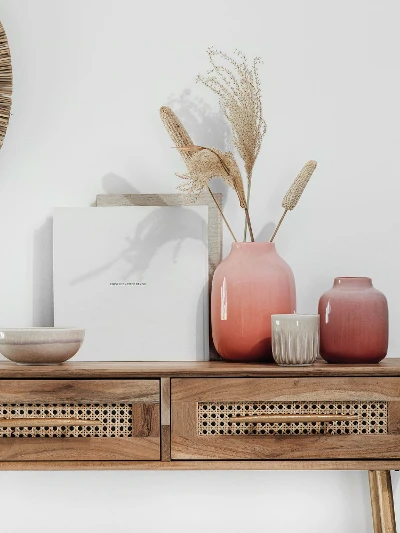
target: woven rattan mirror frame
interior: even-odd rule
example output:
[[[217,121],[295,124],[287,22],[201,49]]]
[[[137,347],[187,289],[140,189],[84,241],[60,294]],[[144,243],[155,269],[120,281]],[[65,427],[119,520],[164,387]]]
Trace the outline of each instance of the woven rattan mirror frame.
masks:
[[[0,23],[0,149],[2,146],[7,129],[10,117],[12,88],[12,71],[11,56],[8,42],[6,34],[2,24]]]

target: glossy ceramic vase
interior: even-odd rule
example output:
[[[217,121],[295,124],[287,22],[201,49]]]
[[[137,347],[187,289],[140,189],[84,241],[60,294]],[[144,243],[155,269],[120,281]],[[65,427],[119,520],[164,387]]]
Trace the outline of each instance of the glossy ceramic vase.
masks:
[[[355,364],[360,363],[376,363],[380,361],[386,356],[388,347],[388,309],[386,297],[373,287],[371,279],[364,277],[342,277],[335,278],[333,288],[323,294],[319,301],[320,327],[320,354],[327,362]]]
[[[215,347],[223,359],[238,362],[267,361],[272,360],[271,339],[271,314],[289,314],[295,312],[296,304],[295,283],[292,271],[288,264],[277,254],[274,243],[233,243],[230,254],[218,265],[213,278],[211,300],[211,312],[212,334]]]

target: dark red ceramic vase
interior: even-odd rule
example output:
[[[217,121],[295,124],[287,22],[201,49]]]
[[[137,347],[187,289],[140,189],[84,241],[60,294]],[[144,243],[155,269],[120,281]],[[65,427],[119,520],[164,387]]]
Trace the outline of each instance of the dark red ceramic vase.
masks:
[[[333,287],[322,295],[319,302],[320,326],[320,354],[328,363],[345,363],[349,364],[378,363],[386,356],[388,347],[388,307],[386,297],[373,287],[371,279],[364,277],[340,277],[335,279]]]

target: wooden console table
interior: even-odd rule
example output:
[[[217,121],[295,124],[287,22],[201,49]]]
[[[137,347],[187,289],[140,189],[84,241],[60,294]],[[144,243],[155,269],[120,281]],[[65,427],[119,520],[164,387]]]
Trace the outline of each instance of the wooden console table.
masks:
[[[320,361],[309,367],[282,367],[272,364],[232,364],[221,362],[175,363],[68,363],[58,366],[21,366],[5,362],[0,365],[0,470],[113,469],[313,469],[368,470],[374,528],[377,533],[391,533],[396,531],[390,475],[390,469],[400,469],[400,359],[387,359],[378,365],[330,365]]]

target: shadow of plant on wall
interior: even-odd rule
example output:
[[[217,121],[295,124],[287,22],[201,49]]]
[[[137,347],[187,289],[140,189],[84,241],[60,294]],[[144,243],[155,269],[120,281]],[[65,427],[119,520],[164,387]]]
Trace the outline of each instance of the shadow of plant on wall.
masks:
[[[206,223],[196,212],[184,207],[170,207],[166,209],[162,207],[155,207],[153,211],[140,222],[133,235],[126,235],[126,248],[108,262],[93,270],[71,281],[71,286],[84,282],[105,272],[121,262],[126,268],[123,281],[129,280],[133,276],[138,280],[142,280],[158,250],[164,245],[170,242],[175,243],[171,260],[176,262],[183,243],[187,239],[199,239],[199,221],[205,230]],[[203,241],[205,246],[208,244]]]
[[[103,176],[102,180],[102,184],[103,188],[105,194],[138,194],[141,192],[133,186],[130,181],[114,173],[110,172]]]

